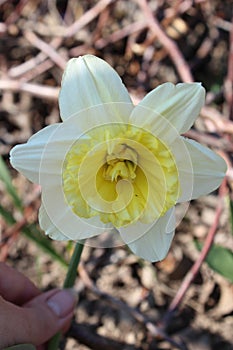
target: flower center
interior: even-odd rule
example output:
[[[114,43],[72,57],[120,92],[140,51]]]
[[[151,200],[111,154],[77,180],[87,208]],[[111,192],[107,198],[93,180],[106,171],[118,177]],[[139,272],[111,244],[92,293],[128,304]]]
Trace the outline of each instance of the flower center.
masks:
[[[137,160],[137,153],[132,149],[125,144],[116,144],[112,153],[111,154],[107,154],[106,158],[106,162],[104,166],[103,172],[103,176],[106,180],[111,181],[115,181],[116,182],[121,179],[125,179],[134,180],[136,176]]]
[[[176,203],[179,195],[179,186],[178,173],[174,159],[170,150],[157,138],[148,132],[135,126],[125,124],[113,125],[107,126],[101,126],[90,131],[76,141],[67,154],[63,168],[63,188],[65,197],[75,214],[81,217],[89,218],[98,215],[103,223],[111,223],[116,227],[126,226],[139,220],[145,223],[151,223],[162,215]]]

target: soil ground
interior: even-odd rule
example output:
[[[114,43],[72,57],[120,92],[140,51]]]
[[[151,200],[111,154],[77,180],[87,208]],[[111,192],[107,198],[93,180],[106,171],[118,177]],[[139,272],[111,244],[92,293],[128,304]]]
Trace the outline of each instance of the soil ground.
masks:
[[[193,77],[194,81],[200,81],[207,90],[206,108],[198,119],[188,136],[193,138],[217,151],[227,160],[229,167],[224,204],[214,242],[233,251],[233,244],[230,220],[229,200],[232,186],[232,152],[233,148],[232,133],[233,128],[232,93],[233,70],[230,55],[233,45],[230,39],[233,32],[231,1],[151,0],[147,2],[161,31],[156,31],[151,17],[139,1],[84,1],[61,0],[57,1],[3,0],[0,5],[0,153],[11,174],[13,183],[25,207],[24,215],[26,222],[20,229],[7,223],[5,215],[0,216],[1,241],[0,259],[21,271],[43,290],[62,285],[66,270],[59,262],[55,260],[38,245],[23,234],[22,229],[33,224],[39,229],[37,218],[40,201],[38,186],[31,183],[11,168],[8,159],[10,150],[14,145],[26,142],[31,135],[48,125],[60,121],[57,99],[63,71],[66,63],[69,58],[89,53],[94,54],[104,59],[114,67],[122,78],[136,103],[147,93],[163,82],[177,83],[187,80],[187,70]],[[153,264],[137,258],[124,246],[106,249],[100,247],[106,238],[101,238],[96,249],[91,242],[85,246],[78,278],[75,287],[79,295],[74,322],[61,348],[83,350],[96,349],[167,350],[180,348],[192,350],[233,350],[233,284],[204,263],[187,292],[171,322],[166,327],[167,337],[155,336],[148,329],[148,324],[159,325],[186,274],[199,256],[196,240],[203,243],[215,219],[219,196],[218,191],[189,203],[187,212],[176,230],[176,234],[167,258],[161,262]],[[1,206],[11,212],[17,222],[22,222],[22,215],[13,204],[4,184],[0,182]],[[52,245],[63,258],[69,261],[72,246],[62,242],[52,242]],[[173,46],[175,42],[177,53],[182,54],[188,69],[182,64],[179,70]],[[169,39],[168,44],[163,39],[163,34]]]

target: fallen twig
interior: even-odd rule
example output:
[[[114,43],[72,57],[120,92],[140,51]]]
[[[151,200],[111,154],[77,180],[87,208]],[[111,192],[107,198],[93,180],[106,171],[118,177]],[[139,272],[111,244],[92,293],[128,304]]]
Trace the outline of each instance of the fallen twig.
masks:
[[[149,6],[147,0],[138,0],[138,3],[144,13],[146,18],[148,22],[148,28],[152,31],[154,35],[156,35],[161,44],[165,47],[177,70],[181,78],[184,82],[192,82],[193,78],[190,70],[187,63],[184,58],[182,54],[173,40],[169,38],[160,26],[158,21],[157,20],[154,16],[152,11]]]
[[[118,299],[100,290],[92,281],[88,275],[87,272],[82,263],[80,263],[78,269],[79,275],[83,282],[86,287],[92,292],[112,305],[126,311],[133,316],[136,321],[144,325],[150,335],[156,338],[165,340],[174,346],[178,349],[183,350],[187,350],[186,346],[183,342],[179,343],[173,339],[168,336],[164,331],[158,327],[148,318],[138,310],[129,306],[129,305]]]
[[[188,137],[197,141],[205,145],[211,146],[217,148],[226,152],[233,152],[233,143],[225,138],[218,138],[208,133],[202,132],[192,129],[190,129],[190,130],[186,132],[184,136]]]
[[[228,104],[229,114],[229,119],[232,120],[233,120],[233,24],[231,27],[229,43],[230,51],[229,49],[228,64],[228,69],[227,76],[225,82],[225,94],[226,100]],[[232,23],[233,21],[233,16],[232,18]]]
[[[216,127],[216,131],[221,132],[233,134],[233,122],[225,118],[224,117],[219,111],[212,107],[206,106],[204,106],[201,111],[202,118],[203,117],[209,119]]]
[[[0,90],[6,90],[16,92],[20,91],[27,92],[35,96],[52,100],[57,100],[60,88],[55,87],[51,87],[37,84],[27,83],[18,80],[2,79],[4,80],[0,80]]]
[[[131,350],[139,350],[141,349],[135,346],[136,345],[132,345],[125,343],[116,341],[112,339],[104,337],[94,332],[93,329],[94,327],[89,325],[79,324],[73,322],[70,329],[69,330],[67,335],[75,339],[79,342],[85,345],[94,350],[120,350],[124,349]]]
[[[10,15],[6,18],[5,23],[8,25],[16,22],[20,16],[23,10],[25,5],[27,4],[28,0],[20,0],[18,4],[14,6],[14,11],[10,13]],[[1,6],[1,2],[0,4]]]
[[[90,22],[95,18],[108,6],[112,3],[116,1],[117,0],[101,0],[97,2],[95,6],[93,6],[90,10],[83,14],[84,15],[80,18],[64,31],[64,36],[66,37],[70,37],[74,35],[82,28]]]
[[[38,33],[44,36],[52,36],[69,37],[75,36],[78,32],[80,30],[93,20],[108,6],[112,3],[116,1],[117,0],[101,0],[96,3],[96,5],[86,12],[76,21],[71,25],[69,27],[59,26],[50,26],[50,27],[43,25],[38,26],[35,30]]]
[[[36,68],[37,66],[47,59],[48,55],[44,52],[40,52],[37,56],[33,57],[25,62],[17,66],[13,67],[9,69],[8,74],[10,78],[17,78],[23,75],[29,71]],[[57,38],[57,37],[52,39],[49,45],[55,50],[60,46],[62,42],[62,38]]]
[[[203,248],[198,258],[190,270],[185,277],[180,287],[172,301],[169,307],[162,320],[161,325],[162,329],[166,329],[168,325],[171,321],[177,309],[181,303],[188,289],[193,281],[196,277],[200,269],[200,268],[212,246],[216,232],[218,227],[219,221],[223,208],[223,198],[226,192],[226,177],[220,186],[219,193],[219,198],[218,205],[216,209],[215,218],[206,238]]]
[[[35,66],[21,77],[21,80],[22,78],[23,82],[27,82],[30,81],[39,76],[45,72],[46,72],[54,66],[54,62],[52,60],[48,59],[46,59],[46,60]]]
[[[50,44],[48,44],[39,38],[38,39],[37,35],[30,31],[25,31],[24,34],[25,38],[34,46],[36,47],[43,52],[56,64],[63,70],[64,70],[67,62],[66,59],[65,59],[60,55],[58,53]]]
[[[98,49],[101,49],[111,43],[111,44],[128,36],[132,34],[142,30],[147,27],[147,22],[145,21],[140,21],[132,23],[131,23],[123,28],[111,34],[107,37],[98,39],[95,43],[95,47]]]

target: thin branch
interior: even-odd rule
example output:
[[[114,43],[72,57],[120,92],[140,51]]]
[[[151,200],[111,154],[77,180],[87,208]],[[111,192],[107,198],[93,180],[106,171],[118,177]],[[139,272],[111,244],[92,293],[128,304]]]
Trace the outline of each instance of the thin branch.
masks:
[[[44,52],[40,52],[37,56],[33,57],[25,62],[17,66],[13,67],[9,69],[8,74],[10,78],[15,78],[19,77],[23,75],[29,71],[33,69],[35,69],[36,66],[40,64],[47,59],[48,55]],[[58,49],[58,48],[61,44],[63,39],[61,38],[53,38],[49,44],[54,50]]]
[[[10,13],[9,17],[6,18],[5,23],[8,25],[16,22],[21,15],[22,12],[25,6],[28,2],[28,0],[20,0],[18,4],[14,6],[14,10]]]
[[[142,30],[146,28],[147,26],[147,22],[145,21],[139,21],[137,22],[131,23],[123,28],[119,30],[114,32],[107,37],[98,39],[95,43],[95,47],[98,49],[101,49],[108,45],[108,44],[113,43],[122,39],[132,34]]]
[[[104,337],[94,332],[94,327],[89,325],[79,324],[73,322],[69,331],[67,335],[75,339],[79,342],[87,346],[93,350],[120,350],[124,349],[131,350],[140,350],[139,348],[129,344],[121,342],[116,341],[112,339]]]
[[[49,44],[48,44],[39,38],[38,39],[37,35],[30,31],[25,31],[24,34],[25,38],[34,46],[36,47],[43,52],[55,63],[63,70],[64,70],[67,62],[63,57],[59,55],[57,51]]]
[[[41,24],[36,28],[35,29],[36,32],[44,36],[59,36],[64,38],[75,36],[79,31],[80,30],[92,21],[108,6],[116,1],[117,0],[99,0],[96,4],[96,5],[86,12],[76,21],[71,25],[69,27],[59,26],[60,25],[52,26],[49,27]]]
[[[27,82],[32,80],[39,76],[45,72],[46,72],[53,67],[54,67],[54,62],[49,59],[46,60],[35,66],[21,77],[21,80],[22,78],[23,82]]]
[[[232,31],[233,27],[233,22],[228,21],[223,19],[223,18],[217,16],[213,16],[213,24],[214,24],[219,28],[229,32]]]
[[[230,33],[230,41],[229,45],[230,47],[228,59],[228,70],[226,79],[225,84],[225,96],[228,104],[229,114],[229,119],[232,120],[233,120],[233,25],[232,25]],[[232,23],[233,21],[233,16],[232,18]]]
[[[232,134],[233,134],[233,122],[224,118],[223,114],[219,112],[219,111],[212,107],[206,106],[204,106],[201,110],[201,114],[203,118],[206,118],[212,121],[213,124],[216,125],[216,131],[221,132]]]
[[[224,196],[226,192],[226,177],[220,186],[219,193],[219,198],[218,205],[216,209],[215,218],[213,223],[208,233],[202,250],[198,258],[190,270],[185,277],[178,291],[172,301],[162,321],[162,326],[164,330],[166,327],[170,322],[179,305],[180,305],[189,287],[196,277],[199,271],[201,266],[206,258],[210,250],[213,243],[216,232],[218,227],[221,214],[223,210]]]
[[[95,6],[93,6],[90,10],[83,14],[81,18],[80,18],[64,31],[64,36],[66,37],[70,37],[74,35],[82,28],[93,20],[108,6],[116,0],[101,0],[97,2]]]
[[[181,52],[176,44],[173,40],[169,38],[160,26],[158,20],[154,17],[153,13],[146,0],[137,0],[139,5],[144,13],[145,16],[148,22],[148,27],[158,39],[167,51],[177,70],[183,82],[193,82],[193,78],[190,69]]]
[[[0,90],[6,90],[16,92],[20,91],[27,92],[35,96],[48,99],[51,100],[57,100],[60,88],[55,87],[51,87],[37,84],[27,83],[22,82],[17,80],[3,79],[4,80],[0,80]]]
[[[226,138],[218,138],[209,134],[210,133],[202,132],[192,129],[191,129],[185,133],[184,136],[195,140],[205,145],[211,146],[225,151],[226,152],[233,152],[233,143],[229,140]]]
[[[185,343],[179,343],[173,339],[168,336],[163,330],[158,327],[147,317],[138,310],[129,306],[129,305],[118,299],[100,290],[93,282],[90,278],[87,272],[82,263],[80,263],[78,269],[79,275],[82,281],[87,288],[93,293],[103,299],[107,302],[112,306],[118,307],[120,309],[124,310],[130,314],[136,321],[144,325],[144,326],[150,334],[152,336],[158,339],[163,339],[170,343],[178,349],[183,350],[187,350]]]

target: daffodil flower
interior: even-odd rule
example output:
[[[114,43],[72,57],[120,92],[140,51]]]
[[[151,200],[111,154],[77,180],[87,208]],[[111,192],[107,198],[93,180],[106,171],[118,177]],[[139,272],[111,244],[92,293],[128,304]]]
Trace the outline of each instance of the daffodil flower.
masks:
[[[139,104],[134,106],[126,89],[117,73],[104,61],[92,55],[86,55],[69,61],[63,77],[59,100],[62,122],[46,127],[31,137],[27,143],[13,148],[11,152],[11,164],[33,182],[40,184],[42,189],[42,203],[39,214],[39,221],[42,228],[52,239],[78,241],[98,235],[103,232],[117,230],[123,240],[136,255],[151,261],[161,260],[166,256],[172,240],[176,224],[174,208],[176,204],[191,200],[215,190],[220,184],[226,171],[226,165],[223,159],[211,150],[194,141],[181,136],[192,126],[204,103],[205,95],[204,88],[199,83],[181,84],[174,85],[170,83],[162,84],[145,96]]]

